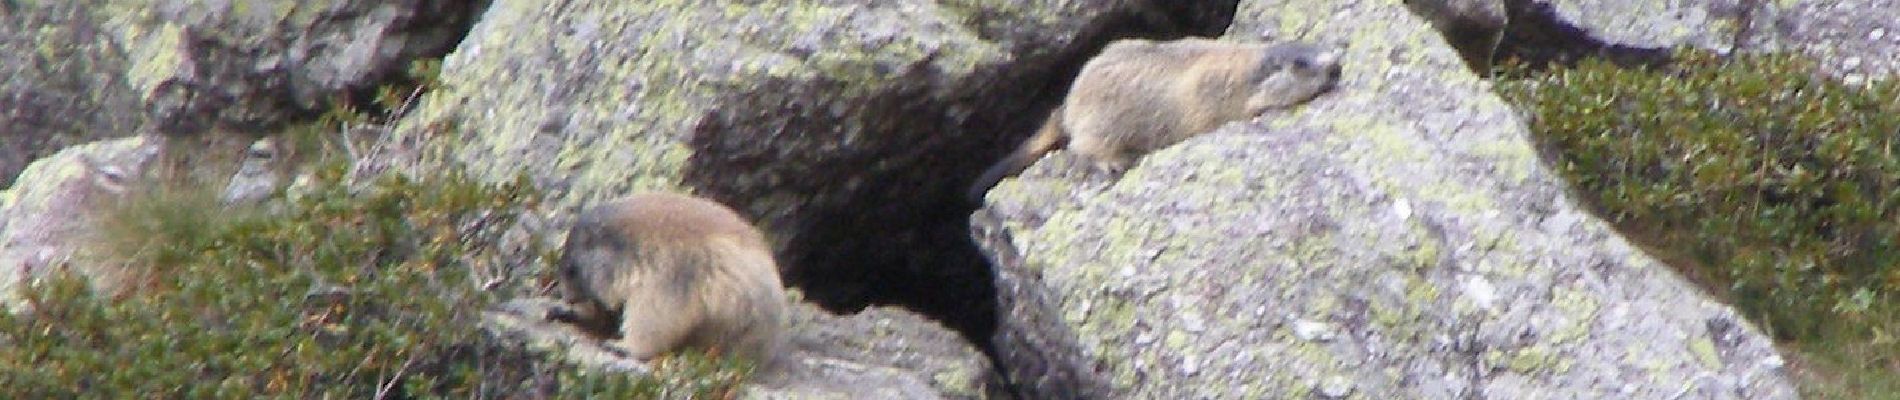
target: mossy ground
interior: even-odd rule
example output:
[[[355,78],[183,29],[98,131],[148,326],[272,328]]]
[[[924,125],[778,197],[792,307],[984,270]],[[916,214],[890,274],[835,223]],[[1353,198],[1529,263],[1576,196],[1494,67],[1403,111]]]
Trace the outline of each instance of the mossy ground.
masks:
[[[1650,252],[1742,310],[1779,339],[1793,360],[1805,398],[1900,398],[1900,303],[1900,195],[1900,80],[1891,79],[1863,87],[1851,87],[1817,74],[1811,63],[1798,55],[1750,55],[1726,57],[1682,50],[1675,65],[1654,69],[1622,68],[1599,60],[1541,71],[1512,67],[1500,91],[1528,113],[1533,134],[1552,151],[1553,164],[1578,190],[1578,195]]]
[[[500,245],[518,217],[541,197],[524,180],[505,184],[482,184],[450,168],[418,176],[391,173],[369,178],[351,178],[349,160],[318,136],[292,134],[314,165],[311,183],[292,198],[277,198],[256,206],[233,208],[218,205],[215,183],[187,176],[157,177],[102,213],[95,226],[98,237],[76,269],[110,276],[105,286],[78,274],[59,274],[22,289],[31,311],[0,318],[0,398],[733,398],[752,367],[742,361],[683,354],[659,360],[651,377],[589,372],[495,339],[478,329],[481,311],[503,298],[541,291],[546,286],[548,255],[535,247],[509,254]],[[342,122],[361,119],[350,109],[305,128],[317,132],[337,132]]]

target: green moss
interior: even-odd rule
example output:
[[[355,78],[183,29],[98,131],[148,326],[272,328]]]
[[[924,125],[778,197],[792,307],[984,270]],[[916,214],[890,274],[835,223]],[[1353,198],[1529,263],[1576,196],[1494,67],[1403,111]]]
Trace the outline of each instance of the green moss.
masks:
[[[1657,69],[1624,69],[1596,59],[1534,75],[1519,68],[1511,73],[1525,78],[1504,84],[1501,91],[1531,115],[1533,134],[1554,150],[1556,167],[1579,189],[1579,193],[1627,233],[1744,310],[1784,340],[1801,347],[1852,348],[1875,341],[1900,318],[1888,303],[1900,295],[1900,201],[1900,140],[1900,81],[1890,79],[1862,87],[1851,87],[1822,76],[1799,55],[1748,55],[1728,58],[1684,50],[1674,66]],[[1841,372],[1884,376],[1890,386],[1900,371],[1891,363],[1868,363],[1869,370]],[[1900,351],[1889,344],[1863,355],[1881,359],[1900,359]]]

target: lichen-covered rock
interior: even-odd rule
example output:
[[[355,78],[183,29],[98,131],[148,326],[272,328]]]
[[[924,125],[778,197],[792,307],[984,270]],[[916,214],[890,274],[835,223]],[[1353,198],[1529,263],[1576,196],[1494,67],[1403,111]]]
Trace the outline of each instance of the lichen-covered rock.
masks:
[[[911,164],[947,158],[918,152],[922,149],[951,150],[960,135],[994,135],[957,129],[1002,114],[976,99],[1030,103],[989,94],[1007,90],[1031,94],[1006,67],[1039,73],[1064,55],[1082,50],[1075,42],[1085,28],[1102,30],[1108,15],[1128,12],[1109,1],[1062,1],[1028,4],[957,1],[769,1],[710,8],[693,2],[505,1],[496,2],[459,48],[447,57],[440,79],[443,84],[408,123],[411,132],[428,123],[450,123],[467,132],[453,140],[460,160],[493,179],[513,179],[519,171],[559,191],[556,204],[575,205],[641,189],[692,186],[737,203],[773,227],[790,223],[786,214],[816,203],[841,202],[841,196],[915,168]],[[982,160],[958,160],[975,166]]]
[[[1001,286],[1005,300],[1042,297],[1046,308],[1021,313],[1059,319],[1059,324],[1007,314],[1001,332],[1033,337],[1053,325],[1080,338],[1073,353],[1099,367],[1115,398],[1793,398],[1795,394],[1769,339],[1736,314],[1628,243],[1566,196],[1564,184],[1541,165],[1520,119],[1465,67],[1428,24],[1397,4],[1358,0],[1252,1],[1242,7],[1229,36],[1276,32],[1317,40],[1349,42],[1340,89],[1298,109],[1227,127],[1147,156],[1122,177],[1091,175],[1061,151],[991,191],[987,213],[998,221],[977,229],[1008,240],[1005,248],[990,240],[1004,277],[1021,281]]]
[[[1139,12],[1136,2],[1104,0],[990,1],[861,0],[751,1],[712,7],[691,1],[503,0],[494,2],[459,47],[445,58],[440,83],[397,128],[404,137],[448,145],[452,158],[487,180],[512,180],[523,173],[548,192],[554,208],[572,208],[639,190],[683,190],[721,201],[756,221],[773,239],[788,284],[804,289],[810,300],[836,310],[853,310],[871,304],[900,304],[940,320],[981,341],[995,321],[987,265],[967,242],[967,205],[957,195],[990,159],[970,154],[1000,154],[1007,134],[1032,128],[1028,111],[1045,106],[1064,64],[1115,33],[1132,31],[1149,19],[1187,26],[1218,26],[1235,1],[1182,3]]]
[[[68,265],[77,256],[82,256],[91,231],[90,218],[127,192],[128,186],[145,174],[146,167],[156,159],[160,149],[159,140],[142,135],[74,146],[32,163],[26,167],[17,186],[0,193],[0,306],[0,310],[19,311],[18,286]],[[82,275],[97,278],[86,274],[97,271],[78,270]]]
[[[318,106],[343,90],[365,88],[420,57],[440,52],[453,44],[474,7],[468,2],[419,0],[389,1],[352,0],[325,2],[276,1],[87,0],[81,9],[102,28],[97,32],[124,52],[129,65],[120,73],[137,96],[155,130],[170,133],[196,133],[220,124],[241,128],[280,124],[292,116],[319,110]]]
[[[988,360],[976,348],[942,325],[910,312],[890,307],[872,307],[854,315],[836,316],[808,303],[798,302],[792,307],[788,359],[780,361],[781,365],[758,376],[756,389],[747,394],[754,398],[947,399],[983,399],[992,397],[993,374]]]
[[[1719,0],[1409,0],[1404,3],[1431,22],[1468,56],[1489,56],[1493,46],[1519,41],[1512,50],[1533,57],[1565,52],[1593,53],[1604,45],[1619,51],[1651,52],[1679,47],[1692,47],[1723,52],[1736,51],[1753,52],[1800,51],[1820,61],[1824,71],[1852,83],[1886,78],[1900,71],[1900,3],[1894,0],[1813,0],[1779,1]],[[1493,36],[1503,30],[1503,38]]]
[[[1771,16],[1777,2],[1741,0],[1505,0],[1527,13],[1543,14],[1581,30],[1592,39],[1608,45],[1644,48],[1666,48],[1685,46],[1726,51],[1737,48],[1736,39],[1750,40],[1743,32],[1754,32],[1773,27]]]
[[[8,187],[27,163],[67,147],[104,138],[130,136],[137,127],[139,104],[122,75],[127,63],[123,54],[99,33],[100,26],[79,1],[53,1],[34,6],[12,6],[0,3],[0,54],[8,55],[0,63],[0,187]]]
[[[1648,1],[1642,0],[1502,0],[1517,10],[1516,17],[1524,22],[1561,24],[1574,30],[1564,32],[1586,36],[1588,40],[1609,45],[1637,48],[1662,49],[1685,46],[1720,51],[1800,51],[1820,61],[1824,70],[1851,83],[1887,77],[1900,71],[1900,25],[1900,2],[1889,0],[1808,0],[1786,1],[1713,0]],[[1455,3],[1481,0],[1429,0]]]
[[[219,126],[245,130],[277,125],[326,109],[331,99],[350,90],[368,88],[417,59],[442,53],[459,39],[479,2],[432,0],[375,1],[359,0],[317,2],[289,1],[75,0],[0,3],[0,51],[18,56],[0,62],[0,183],[9,182],[24,163],[62,147],[100,138],[128,136],[148,129],[168,133],[198,133]]]
[[[989,399],[989,363],[982,355],[947,329],[909,312],[883,307],[872,308],[853,316],[835,316],[807,303],[794,303],[788,340],[776,362],[759,368],[744,391],[744,399]],[[613,349],[571,325],[550,321],[551,312],[565,306],[551,299],[532,298],[512,301],[485,313],[485,329],[499,337],[521,342],[538,351],[553,353],[582,366],[633,374],[652,373],[647,365]]]

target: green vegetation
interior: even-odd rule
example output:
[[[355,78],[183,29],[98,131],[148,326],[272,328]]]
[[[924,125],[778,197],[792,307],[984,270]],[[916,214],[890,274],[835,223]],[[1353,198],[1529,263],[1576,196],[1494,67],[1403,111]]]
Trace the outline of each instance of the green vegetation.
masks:
[[[341,144],[316,145],[312,178],[294,197],[236,210],[220,206],[209,184],[154,181],[98,218],[96,247],[68,272],[21,289],[30,311],[0,319],[0,398],[657,398],[731,398],[752,369],[747,362],[684,353],[657,361],[652,377],[587,371],[490,337],[478,327],[482,311],[499,300],[536,292],[548,278],[547,256],[527,239],[527,250],[508,252],[506,235],[538,196],[523,179],[509,184],[481,184],[454,171],[413,176],[391,173],[371,178],[353,179],[348,158],[335,154]],[[306,132],[337,132],[349,116],[324,118]],[[298,140],[321,141],[316,134]]]
[[[1748,313],[1794,351],[1807,396],[1820,398],[1859,398],[1900,392],[1900,303],[1900,158],[1900,83],[1891,79],[1864,87],[1851,87],[1817,74],[1811,64],[1798,55],[1750,55],[1726,58],[1685,50],[1672,67],[1627,70],[1596,59],[1539,73],[1517,68],[1501,91],[1530,115],[1534,135],[1553,152],[1554,165],[1598,211],[1655,254]]]

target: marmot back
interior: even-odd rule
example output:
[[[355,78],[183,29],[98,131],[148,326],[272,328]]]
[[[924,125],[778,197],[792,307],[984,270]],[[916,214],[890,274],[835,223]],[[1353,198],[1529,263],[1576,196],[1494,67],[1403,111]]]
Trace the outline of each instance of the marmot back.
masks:
[[[1108,170],[1120,171],[1145,154],[1217,128],[1225,123],[1252,118],[1268,110],[1288,108],[1308,101],[1332,88],[1341,76],[1337,51],[1306,43],[1243,43],[1194,38],[1170,41],[1132,39],[1115,41],[1084,65],[1061,103],[1036,134],[977,179],[968,196],[979,203],[986,191],[1004,176],[1018,172],[1049,151],[1064,145]]]
[[[620,343],[637,358],[644,359],[688,347],[744,356],[767,363],[781,340],[787,306],[779,272],[764,236],[741,216],[719,203],[688,195],[658,192],[637,194],[582,211],[569,234],[559,271],[563,293],[577,308],[578,319],[592,327],[617,327]]]

